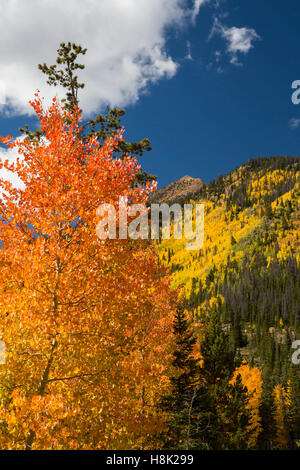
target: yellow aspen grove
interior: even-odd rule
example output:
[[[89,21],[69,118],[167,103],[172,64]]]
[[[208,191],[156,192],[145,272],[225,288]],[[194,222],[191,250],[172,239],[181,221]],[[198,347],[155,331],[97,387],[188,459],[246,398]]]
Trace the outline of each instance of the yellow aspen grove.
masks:
[[[136,159],[128,155],[120,159],[114,157],[114,149],[123,138],[121,131],[101,146],[93,136],[86,143],[80,137],[80,110],[68,111],[55,99],[48,110],[43,110],[42,102],[37,93],[32,104],[46,138],[15,142],[9,136],[1,141],[19,152],[19,158],[13,165],[6,161],[0,166],[16,174],[24,185],[24,189],[16,189],[7,181],[0,179],[0,238],[2,245],[0,252],[0,333],[6,347],[5,364],[0,365],[0,449],[136,449],[154,447],[156,435],[164,426],[155,409],[160,395],[168,385],[166,374],[171,357],[172,324],[176,294],[169,289],[169,281],[159,264],[153,246],[145,240],[101,240],[96,236],[97,209],[101,203],[109,203],[116,207],[120,196],[127,196],[129,201],[143,204],[154,187],[153,182],[140,187],[133,184],[140,168]]]
[[[236,378],[239,374],[242,380],[242,384],[247,387],[248,392],[250,396],[249,400],[248,407],[251,413],[251,422],[249,426],[249,430],[251,431],[249,442],[249,446],[252,447],[256,445],[257,439],[262,429],[261,424],[260,412],[259,412],[261,403],[262,391],[262,372],[256,367],[250,367],[246,361],[243,361],[240,367],[236,368],[233,379],[234,382]]]

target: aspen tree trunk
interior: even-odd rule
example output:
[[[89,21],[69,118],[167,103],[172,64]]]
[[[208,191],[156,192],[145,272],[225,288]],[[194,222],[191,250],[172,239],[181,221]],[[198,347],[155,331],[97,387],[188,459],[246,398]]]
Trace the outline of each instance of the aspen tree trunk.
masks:
[[[43,396],[45,393],[53,360],[55,348],[57,347],[57,342],[56,337],[58,336],[56,332],[53,339],[49,358],[48,359],[46,367],[43,373],[40,385],[38,391],[38,395]],[[58,281],[60,270],[60,263],[58,258],[55,262],[56,280],[56,285],[53,294],[53,314],[56,315],[57,313],[57,307],[58,303],[56,294],[58,286]],[[25,443],[25,450],[32,450],[32,447],[36,434],[34,430],[30,429],[27,436]]]

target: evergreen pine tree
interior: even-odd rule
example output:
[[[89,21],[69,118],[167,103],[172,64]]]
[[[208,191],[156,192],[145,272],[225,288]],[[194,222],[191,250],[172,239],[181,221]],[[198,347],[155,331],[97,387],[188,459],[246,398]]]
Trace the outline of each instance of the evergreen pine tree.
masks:
[[[168,414],[167,424],[169,428],[167,436],[163,436],[164,447],[170,449],[209,449],[210,445],[211,435],[214,431],[214,418],[211,412],[211,398],[205,385],[200,382],[199,367],[199,363],[192,355],[196,341],[191,329],[191,324],[187,319],[182,307],[179,307],[175,315],[173,331],[175,338],[176,347],[173,356],[173,374],[171,378],[172,389],[170,395],[163,397],[160,407]]]
[[[247,408],[248,398],[247,390],[242,384],[239,375],[235,382],[232,382],[232,378],[236,365],[234,352],[230,346],[230,342],[228,334],[222,329],[222,325],[217,312],[212,312],[209,318],[205,333],[200,345],[202,360],[201,376],[208,388],[209,393],[213,400],[213,414],[215,418],[214,433],[214,438],[211,444],[211,448],[216,450],[221,449],[246,449],[249,436],[248,426],[250,422],[250,413]]]
[[[289,372],[288,380],[289,388],[289,397],[288,420],[290,431],[291,438],[293,445],[294,449],[300,449],[300,376],[299,369],[296,365],[291,365]]]
[[[265,366],[263,373],[263,390],[260,411],[262,430],[258,438],[258,448],[262,450],[273,450],[276,436],[276,429],[274,417],[275,408],[274,403],[273,391],[274,385],[274,381],[272,377],[272,367]]]
[[[48,67],[46,63],[37,65],[40,71],[47,76],[47,84],[54,87],[60,86],[66,90],[66,94],[62,101],[63,105],[69,110],[73,110],[75,106],[79,108],[79,100],[78,93],[80,89],[84,88],[85,84],[79,82],[77,72],[85,68],[85,66],[77,61],[79,55],[85,55],[87,50],[76,44],[70,42],[66,43],[62,42],[57,51],[58,55],[55,64]],[[99,114],[95,118],[88,121],[83,125],[82,139],[87,139],[95,135],[102,145],[107,138],[114,134],[122,127],[121,122],[121,118],[126,114],[124,109],[111,108],[107,110],[106,114]],[[138,142],[132,142],[120,141],[115,151],[122,156],[128,153],[135,155],[142,156],[144,151],[150,151],[151,147],[149,139],[145,138]],[[31,132],[26,124],[23,128],[18,129],[25,134],[26,138],[33,139],[40,139],[45,133],[40,129]],[[155,175],[150,175],[143,171],[140,171],[136,178],[136,184],[142,184],[147,181],[156,179]]]

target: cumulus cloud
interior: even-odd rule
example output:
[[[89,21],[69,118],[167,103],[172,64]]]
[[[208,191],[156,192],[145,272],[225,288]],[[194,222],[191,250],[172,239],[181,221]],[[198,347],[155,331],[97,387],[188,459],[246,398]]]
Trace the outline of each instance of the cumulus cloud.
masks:
[[[300,127],[300,119],[298,118],[291,118],[289,121],[289,127],[292,129],[298,129],[296,128]]]
[[[80,80],[88,84],[81,92],[81,106],[89,114],[106,105],[121,106],[136,102],[141,94],[149,85],[161,79],[173,77],[177,70],[178,65],[166,50],[166,35],[170,27],[179,27],[195,19],[201,6],[207,0],[194,0],[193,5],[184,0],[47,0],[37,2],[36,0],[16,0],[6,1],[2,0],[0,16],[0,43],[6,47],[1,48],[0,63],[0,80],[5,86],[8,109],[18,114],[31,112],[27,103],[37,88],[47,100],[56,92],[61,98],[62,92],[57,88],[49,88],[45,83],[45,79],[37,68],[38,63],[45,62],[50,65],[55,62],[57,48],[61,42],[76,42],[89,49],[82,61],[87,68],[80,73]]]
[[[6,181],[9,181],[15,188],[24,189],[25,187],[23,183],[18,177],[16,174],[4,168],[0,168],[0,178],[2,178]],[[0,162],[3,162],[2,163],[6,160],[8,160],[10,164],[16,162],[17,158],[22,159],[22,157],[18,152],[16,147],[12,149],[0,147]],[[17,138],[17,140],[21,140],[25,138],[22,136]]]
[[[212,30],[210,34],[210,38],[215,34],[220,34],[225,40],[227,44],[227,52],[231,57],[230,61],[233,65],[240,66],[243,64],[238,60],[238,53],[247,54],[253,46],[253,43],[257,40],[261,39],[260,37],[254,29],[245,27],[237,28],[239,27],[228,27],[220,22],[218,18],[215,18]]]

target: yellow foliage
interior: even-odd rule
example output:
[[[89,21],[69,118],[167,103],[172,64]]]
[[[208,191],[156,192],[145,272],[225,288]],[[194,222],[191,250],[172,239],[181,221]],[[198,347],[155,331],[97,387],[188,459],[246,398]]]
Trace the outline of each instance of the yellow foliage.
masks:
[[[256,367],[250,367],[248,363],[245,360],[240,367],[235,370],[234,376],[232,381],[234,382],[239,374],[242,380],[242,384],[247,387],[250,397],[248,407],[251,413],[251,422],[249,426],[251,433],[249,444],[252,447],[256,445],[257,439],[262,428],[261,425],[261,419],[259,414],[259,410],[261,402],[262,392],[262,372]]]

